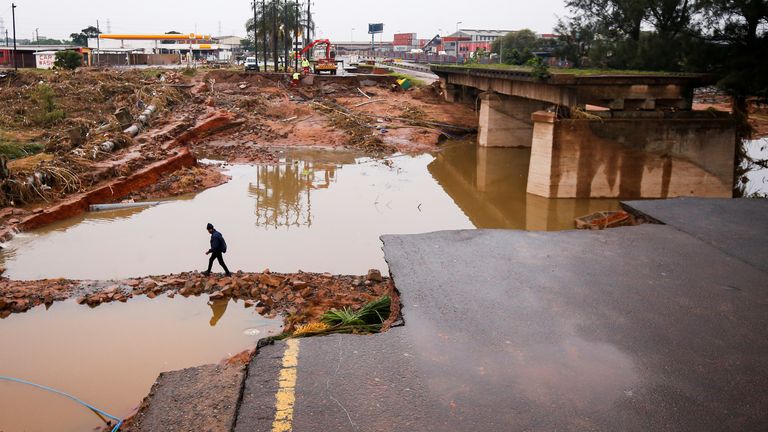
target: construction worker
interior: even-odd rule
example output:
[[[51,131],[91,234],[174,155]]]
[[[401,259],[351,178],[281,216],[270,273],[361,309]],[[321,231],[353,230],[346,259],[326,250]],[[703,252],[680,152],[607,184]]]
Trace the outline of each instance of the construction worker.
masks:
[[[298,86],[300,82],[301,74],[298,72],[294,72],[292,76],[292,84],[294,87]]]
[[[301,65],[303,69],[303,73],[306,74],[307,74],[311,73],[310,68],[311,65],[309,60],[307,59],[309,58],[303,58],[302,61]]]

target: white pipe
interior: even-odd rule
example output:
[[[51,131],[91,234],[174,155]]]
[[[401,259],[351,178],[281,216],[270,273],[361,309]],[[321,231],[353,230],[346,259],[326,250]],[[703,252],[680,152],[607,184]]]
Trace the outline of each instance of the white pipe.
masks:
[[[89,211],[93,212],[114,210],[135,208],[144,207],[149,207],[162,204],[165,202],[157,201],[152,202],[142,202],[126,203],[104,204],[89,205]]]

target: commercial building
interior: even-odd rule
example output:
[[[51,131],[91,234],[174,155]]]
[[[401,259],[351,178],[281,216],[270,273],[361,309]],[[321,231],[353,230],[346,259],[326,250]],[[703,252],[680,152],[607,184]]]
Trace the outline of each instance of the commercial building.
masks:
[[[459,31],[443,38],[443,49],[449,55],[467,56],[479,49],[490,50],[493,42],[509,33],[514,32],[511,30],[487,30],[465,29],[460,29]]]
[[[38,58],[42,58],[36,54],[45,52],[47,56],[43,56],[46,64],[57,51],[71,50],[79,52],[83,55],[83,65],[91,65],[91,50],[87,48],[70,45],[17,45],[16,50],[16,66],[19,68],[34,68],[38,67]],[[2,46],[0,49],[0,67],[10,68],[14,66],[13,57],[13,46]],[[51,64],[48,68],[52,67],[52,59]]]

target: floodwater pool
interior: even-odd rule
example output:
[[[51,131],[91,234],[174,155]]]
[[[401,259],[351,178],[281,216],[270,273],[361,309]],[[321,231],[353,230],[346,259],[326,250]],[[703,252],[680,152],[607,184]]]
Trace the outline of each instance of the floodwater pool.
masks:
[[[381,162],[348,152],[313,150],[291,150],[283,154],[280,165],[238,165],[226,167],[233,180],[225,185],[154,207],[87,214],[19,235],[7,244],[0,259],[9,277],[24,280],[63,277],[78,279],[113,279],[205,269],[209,237],[204,226],[210,221],[225,235],[229,250],[225,257],[230,270],[294,272],[298,270],[342,274],[363,274],[372,267],[387,272],[379,239],[382,234],[409,234],[451,229],[502,228],[537,230],[573,229],[573,218],[601,210],[618,209],[618,201],[599,199],[546,199],[525,193],[530,149],[479,148],[473,144],[450,144],[435,155],[396,156]]]

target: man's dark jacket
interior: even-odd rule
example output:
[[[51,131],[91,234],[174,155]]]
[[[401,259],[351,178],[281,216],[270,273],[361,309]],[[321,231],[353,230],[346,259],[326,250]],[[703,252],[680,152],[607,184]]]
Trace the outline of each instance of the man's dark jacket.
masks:
[[[211,233],[210,246],[211,244],[210,252],[213,254],[226,253],[227,248],[226,243],[221,233],[215,230]]]

